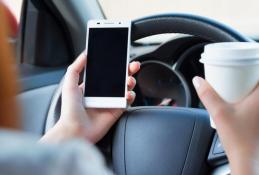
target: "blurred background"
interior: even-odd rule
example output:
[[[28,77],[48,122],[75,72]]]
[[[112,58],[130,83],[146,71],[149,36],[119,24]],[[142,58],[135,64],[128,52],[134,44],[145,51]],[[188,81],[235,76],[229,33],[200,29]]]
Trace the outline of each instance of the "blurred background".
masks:
[[[248,0],[244,1],[230,0],[188,0],[98,0],[102,8],[104,13],[108,19],[134,19],[153,14],[162,13],[168,13],[175,12],[188,13],[200,15],[209,17],[218,20],[231,26],[236,29],[245,34],[253,37],[258,38],[259,22],[255,22],[259,13],[258,9],[259,7],[259,0]],[[10,9],[13,13],[19,23],[22,0],[2,0]]]
[[[254,22],[258,20],[259,12],[259,0],[99,0],[104,12],[108,18],[125,19],[133,19],[153,14],[162,13],[181,12],[195,14],[209,17],[220,21],[227,24],[244,33],[250,36],[258,35],[259,27],[259,22]]]

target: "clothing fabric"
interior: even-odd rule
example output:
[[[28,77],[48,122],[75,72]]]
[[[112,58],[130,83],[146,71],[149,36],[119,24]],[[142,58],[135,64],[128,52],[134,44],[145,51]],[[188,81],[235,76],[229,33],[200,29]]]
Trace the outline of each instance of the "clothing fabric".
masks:
[[[70,141],[60,144],[46,144],[38,143],[38,138],[24,134],[14,132],[6,131],[0,131],[0,175],[69,175],[108,175],[112,174],[105,165],[105,162],[101,154],[95,146],[82,140],[76,140]]]

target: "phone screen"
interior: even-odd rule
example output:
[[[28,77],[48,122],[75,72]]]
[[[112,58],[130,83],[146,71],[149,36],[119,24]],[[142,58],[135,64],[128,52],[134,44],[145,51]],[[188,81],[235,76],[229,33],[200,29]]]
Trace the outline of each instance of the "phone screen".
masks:
[[[126,75],[127,58],[128,42],[128,28],[124,27],[122,28],[89,28],[88,41],[88,48],[87,61],[85,81],[85,90],[84,97],[125,97]]]

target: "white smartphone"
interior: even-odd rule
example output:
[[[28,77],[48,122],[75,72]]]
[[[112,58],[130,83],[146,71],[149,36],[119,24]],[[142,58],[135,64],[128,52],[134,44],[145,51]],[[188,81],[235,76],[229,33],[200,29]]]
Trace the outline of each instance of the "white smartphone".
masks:
[[[92,108],[127,108],[127,98],[126,100],[127,88],[128,67],[129,57],[130,37],[131,29],[131,21],[121,21],[99,20],[90,20],[87,25],[87,37],[86,42],[87,62],[85,70],[84,80],[85,84],[84,93],[84,99],[85,107]]]

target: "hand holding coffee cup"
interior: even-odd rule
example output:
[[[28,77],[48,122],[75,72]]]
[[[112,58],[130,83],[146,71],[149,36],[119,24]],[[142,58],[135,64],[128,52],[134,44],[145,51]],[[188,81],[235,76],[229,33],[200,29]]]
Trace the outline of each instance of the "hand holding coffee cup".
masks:
[[[206,79],[218,94],[226,101],[230,103],[234,103],[240,101],[245,97],[254,89],[257,84],[259,80],[259,44],[250,42],[228,42],[226,43],[218,43],[210,44],[206,45],[200,61],[204,63],[205,77]],[[215,125],[211,118],[211,126],[215,129]]]

